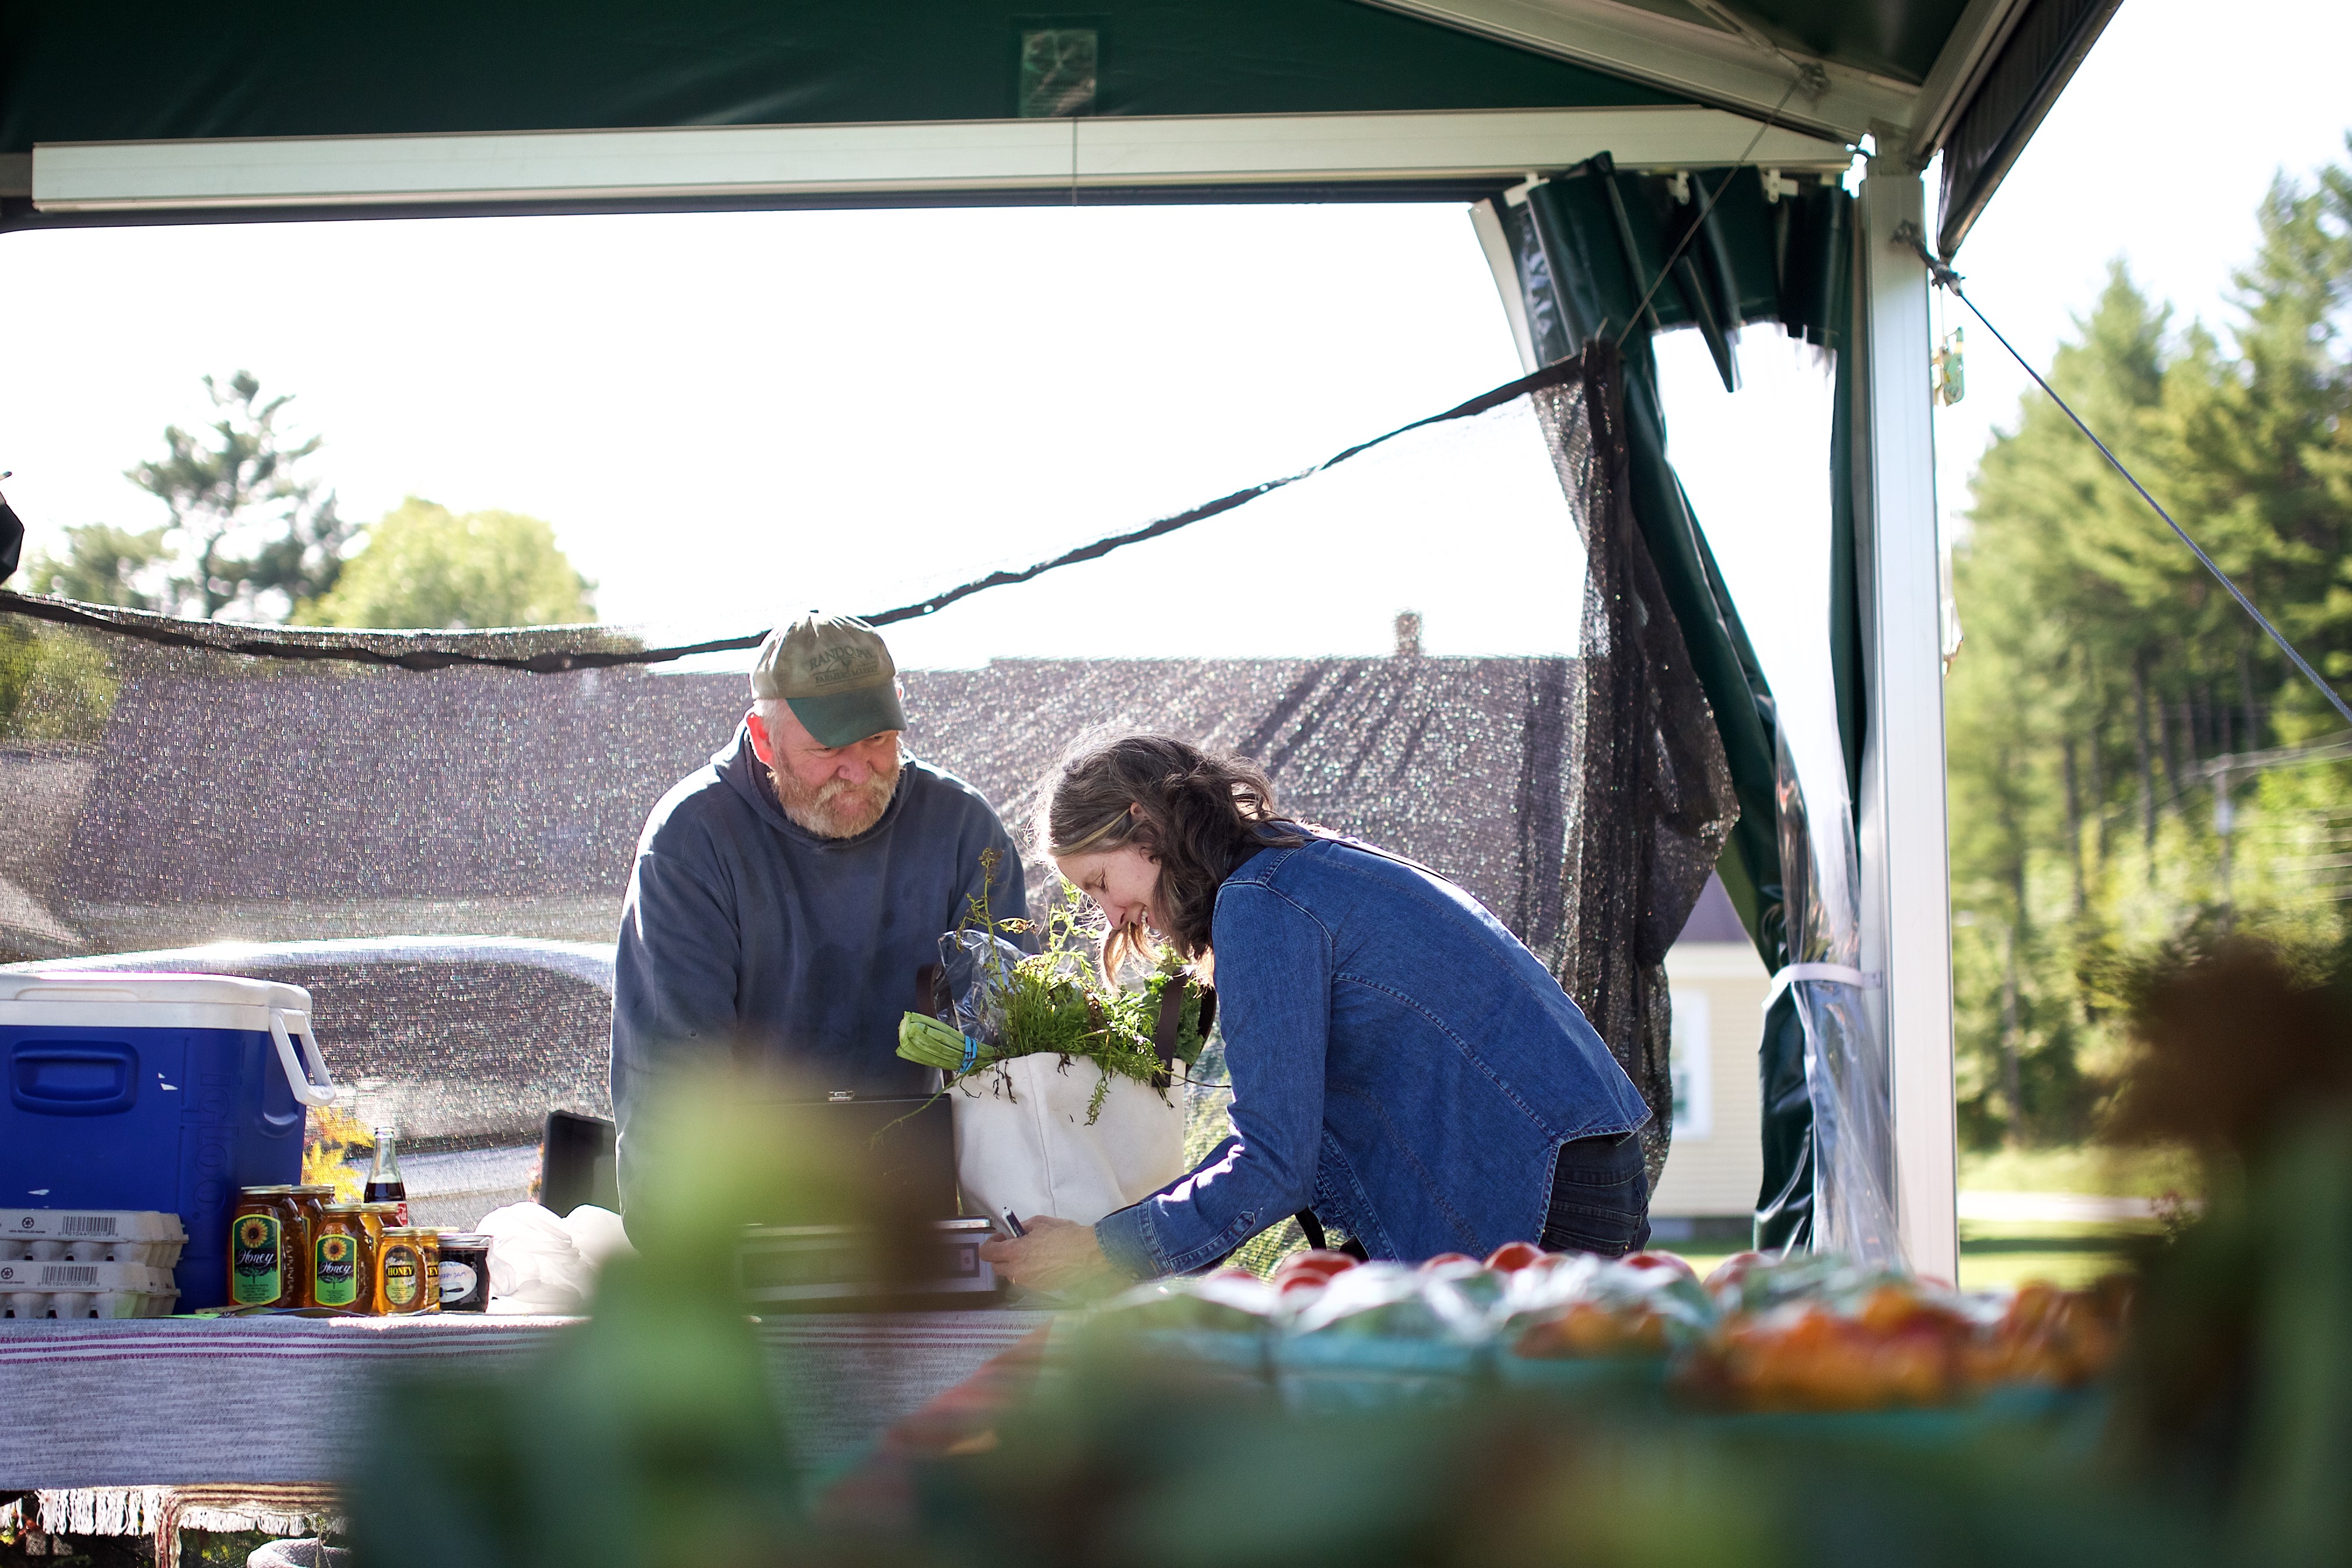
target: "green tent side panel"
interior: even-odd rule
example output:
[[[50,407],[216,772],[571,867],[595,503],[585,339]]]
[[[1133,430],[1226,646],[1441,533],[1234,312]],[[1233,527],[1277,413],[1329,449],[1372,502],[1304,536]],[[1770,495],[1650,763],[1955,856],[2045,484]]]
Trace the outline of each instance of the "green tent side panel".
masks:
[[[1098,47],[1094,114],[1135,116],[1635,106],[1682,101],[1647,88],[1350,0],[1105,0],[1082,14],[1047,15],[958,0],[723,0],[498,4],[425,0],[400,5],[332,5],[281,0],[205,8],[133,0],[120,5],[11,5],[0,11],[0,152],[26,152],[37,142],[1013,118],[1022,32],[1041,27],[1093,28]]]

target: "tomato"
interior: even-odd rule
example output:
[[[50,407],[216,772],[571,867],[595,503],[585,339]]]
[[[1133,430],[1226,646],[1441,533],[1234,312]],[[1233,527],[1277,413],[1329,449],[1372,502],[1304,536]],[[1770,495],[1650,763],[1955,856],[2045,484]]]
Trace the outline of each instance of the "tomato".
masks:
[[[1202,1277],[1206,1280],[1220,1281],[1246,1281],[1254,1283],[1260,1282],[1260,1277],[1247,1269],[1231,1265],[1218,1268]]]
[[[1771,1260],[1761,1251],[1748,1250],[1733,1254],[1719,1263],[1704,1281],[1711,1294],[1736,1286],[1755,1268]]]
[[[1628,1266],[1639,1270],[1665,1270],[1678,1272],[1694,1283],[1699,1282],[1696,1271],[1686,1260],[1673,1252],[1646,1250],[1627,1256],[1622,1261]]]
[[[1465,1254],[1454,1252],[1447,1252],[1433,1256],[1424,1260],[1419,1267],[1425,1271],[1438,1270],[1451,1265],[1468,1264],[1474,1268],[1477,1267],[1477,1260]]]
[[[1533,1243],[1523,1241],[1506,1242],[1488,1256],[1485,1263],[1487,1269],[1505,1273],[1516,1272],[1537,1264],[1547,1256],[1542,1249]]]
[[[1292,1281],[1304,1278],[1312,1280],[1318,1283],[1356,1266],[1356,1260],[1347,1254],[1328,1249],[1318,1249],[1294,1255],[1286,1259],[1276,1268],[1273,1279],[1277,1287],[1286,1289]]]

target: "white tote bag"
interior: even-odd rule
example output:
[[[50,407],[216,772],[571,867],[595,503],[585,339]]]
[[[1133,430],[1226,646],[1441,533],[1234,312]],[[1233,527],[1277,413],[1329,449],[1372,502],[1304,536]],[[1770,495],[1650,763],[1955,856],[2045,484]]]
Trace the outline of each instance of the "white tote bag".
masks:
[[[1162,1092],[1125,1076],[1112,1075],[1099,1113],[1089,1125],[1088,1110],[1104,1073],[1091,1060],[1039,1053],[1013,1058],[951,1088],[957,1165],[965,1213],[1001,1220],[1008,1209],[1024,1222],[1041,1215],[1088,1225],[1148,1196],[1183,1174],[1184,1116],[1180,1087]]]

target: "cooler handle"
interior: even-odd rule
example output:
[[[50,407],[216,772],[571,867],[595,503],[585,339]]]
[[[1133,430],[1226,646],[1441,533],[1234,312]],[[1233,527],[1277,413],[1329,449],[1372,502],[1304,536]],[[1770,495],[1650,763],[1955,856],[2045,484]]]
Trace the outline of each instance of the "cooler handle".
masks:
[[[310,1016],[306,1013],[289,1014],[288,1010],[272,1007],[268,1015],[271,1033],[291,1092],[298,1102],[307,1106],[322,1107],[333,1103],[338,1091],[317,1044]],[[299,1059],[286,1021],[289,1016],[301,1019],[302,1059]]]

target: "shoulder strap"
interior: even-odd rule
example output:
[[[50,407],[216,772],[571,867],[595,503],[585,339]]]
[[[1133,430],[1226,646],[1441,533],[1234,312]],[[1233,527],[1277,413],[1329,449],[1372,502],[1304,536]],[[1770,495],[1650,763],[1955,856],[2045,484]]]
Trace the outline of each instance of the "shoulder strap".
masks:
[[[1327,1232],[1311,1208],[1299,1210],[1293,1217],[1311,1248],[1319,1250],[1330,1249]],[[1362,1262],[1369,1261],[1367,1250],[1360,1241],[1351,1238],[1337,1249]]]
[[[1204,1040],[1215,1023],[1215,988],[1189,975],[1179,975],[1163,988],[1153,1033],[1153,1046],[1160,1062],[1163,1081],[1172,1080],[1174,1063],[1181,1034],[1183,1004],[1188,995],[1197,991],[1200,1000],[1199,1030]]]

